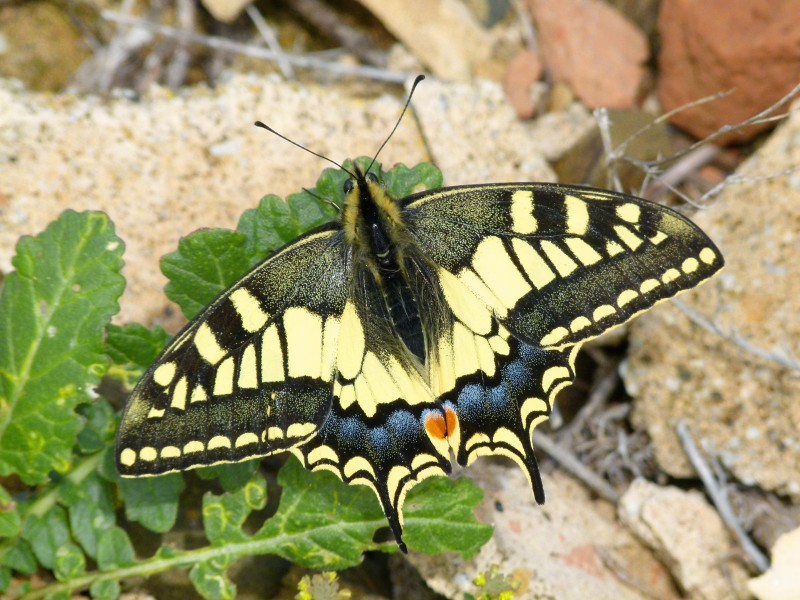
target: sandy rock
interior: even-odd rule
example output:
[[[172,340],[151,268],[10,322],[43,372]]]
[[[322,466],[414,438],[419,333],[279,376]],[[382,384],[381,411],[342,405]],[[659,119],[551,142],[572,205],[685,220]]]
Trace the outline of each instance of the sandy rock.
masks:
[[[472,581],[476,575],[490,571],[493,564],[519,585],[516,598],[557,598],[561,600],[610,599],[624,600],[645,598],[616,575],[621,573],[664,600],[678,597],[664,568],[635,538],[617,524],[613,510],[607,503],[591,500],[585,489],[564,474],[542,475],[548,500],[544,506],[536,505],[522,471],[515,465],[482,459],[469,468],[468,475],[485,490],[485,497],[475,512],[480,520],[495,525],[494,535],[475,557],[466,561],[454,555],[429,556],[412,553],[408,556],[431,588],[447,597],[460,600],[467,593],[476,594]]]
[[[375,152],[395,123],[403,101],[386,96],[366,101],[347,96],[341,89],[288,84],[277,78],[239,76],[213,90],[198,86],[178,94],[156,89],[140,102],[31,94],[9,83],[0,84],[0,237],[0,268],[8,271],[18,236],[37,233],[66,208],[106,210],[126,244],[124,276],[129,280],[118,321],[150,323],[162,316],[168,303],[163,293],[164,280],[157,263],[162,254],[174,251],[180,238],[201,227],[235,228],[241,213],[269,192],[283,196],[314,184],[328,164],[253,126],[259,118],[291,138],[338,161]],[[412,165],[428,158],[413,119],[407,117],[379,158],[388,166],[400,161]]]
[[[478,80],[474,84],[426,82],[417,89],[414,101],[415,112],[435,163],[444,171],[447,185],[517,181],[555,181],[555,174],[547,162],[556,160],[575,144],[587,131],[595,127],[593,119],[581,105],[574,103],[565,111],[547,114],[533,121],[521,122],[506,98],[500,85],[486,80]]]
[[[541,55],[555,82],[567,82],[587,107],[630,108],[635,104],[645,75],[644,64],[650,54],[646,37],[634,24],[614,8],[599,0],[564,0],[557,2],[546,0],[527,0],[537,27]]]
[[[780,537],[772,549],[772,564],[769,570],[761,576],[751,579],[748,583],[748,590],[760,600],[797,600],[800,596],[800,578],[798,574],[798,565],[800,565],[800,527]]]
[[[711,505],[697,492],[686,492],[673,487],[662,487],[641,479],[635,481],[621,499],[618,510],[621,521],[666,564],[684,591],[692,598],[711,600],[736,597],[736,590],[742,588],[747,574],[736,562],[726,561],[733,550],[730,538],[722,521]]]
[[[466,6],[458,0],[357,0],[374,14],[389,31],[407,46],[412,53],[438,77],[443,79],[464,80],[472,75],[476,66],[489,58],[491,50],[491,38],[475,19]]]
[[[540,79],[543,73],[543,66],[537,54],[529,50],[522,50],[508,63],[503,82],[504,90],[511,104],[520,119],[528,119],[533,117],[537,109],[537,102],[531,86]]]
[[[797,84],[800,71],[800,4],[795,0],[780,2],[772,0],[707,0],[703,2],[684,0],[664,0],[659,18],[661,49],[659,57],[660,76],[658,83],[658,94],[664,110],[668,111],[708,96],[723,92],[733,91],[729,96],[675,114],[670,121],[700,138],[705,137],[722,126],[741,122],[765,109],[786,94]],[[764,124],[725,136],[723,142],[744,142],[771,124]]]
[[[215,19],[227,23],[233,22],[244,10],[248,5],[252,3],[252,0],[201,0],[202,3]]]
[[[692,323],[683,313],[667,302],[633,322],[625,381],[629,393],[636,397],[633,423],[649,432],[660,467],[675,477],[695,476],[673,429],[683,419],[706,452],[716,456],[740,481],[796,497],[800,496],[800,383],[799,372],[757,355]],[[800,263],[797,259],[800,246],[800,175],[794,173],[772,179],[729,185],[711,206],[694,219],[718,244],[726,260],[726,269],[712,281],[684,295],[683,300],[706,317],[713,318],[724,333],[734,330],[743,341],[768,351],[800,358]],[[800,114],[796,114],[773,134],[766,144],[736,172],[742,176],[773,175],[800,164]]]

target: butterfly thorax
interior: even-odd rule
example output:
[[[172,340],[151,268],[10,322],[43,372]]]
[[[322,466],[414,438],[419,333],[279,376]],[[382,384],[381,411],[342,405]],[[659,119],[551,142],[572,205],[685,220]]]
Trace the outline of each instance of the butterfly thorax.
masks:
[[[419,318],[417,293],[413,292],[406,265],[412,245],[398,202],[392,198],[374,175],[357,170],[354,177],[345,186],[346,195],[342,218],[345,240],[352,252],[353,262],[356,268],[366,267],[382,295],[395,332],[403,341],[412,354],[424,361],[424,349],[423,328]]]

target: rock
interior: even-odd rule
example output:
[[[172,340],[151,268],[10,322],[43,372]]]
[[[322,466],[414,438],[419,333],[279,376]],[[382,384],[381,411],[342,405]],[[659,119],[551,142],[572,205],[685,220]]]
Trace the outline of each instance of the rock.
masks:
[[[357,0],[366,8],[399,40],[437,77],[450,80],[466,80],[473,74],[477,65],[489,59],[492,47],[490,35],[478,23],[465,5],[458,0]]]
[[[645,74],[644,64],[650,54],[646,37],[630,20],[601,0],[563,0],[559,2],[544,0],[527,0],[537,27],[539,46],[542,58],[555,81],[568,83],[587,107],[630,108],[636,103]]]
[[[161,255],[174,251],[180,238],[201,227],[235,228],[241,214],[269,192],[283,196],[314,184],[327,163],[252,125],[259,118],[285,135],[337,161],[375,153],[396,122],[403,100],[387,96],[367,101],[352,98],[337,87],[324,88],[283,82],[277,77],[238,76],[213,90],[200,86],[177,93],[157,88],[140,101],[36,95],[10,83],[0,83],[0,192],[5,199],[0,212],[0,269],[8,270],[18,237],[39,232],[65,208],[106,210],[126,244],[124,275],[128,282],[117,321],[149,323],[162,318],[168,303],[163,292],[165,281],[157,265]],[[413,118],[406,118],[379,157],[388,166],[400,161],[412,165],[428,158]],[[180,323],[175,320],[167,324],[174,330]]]
[[[476,510],[479,520],[495,525],[494,535],[475,557],[466,560],[453,555],[431,556],[412,553],[408,556],[431,588],[449,598],[460,599],[469,593],[477,596],[473,580],[478,574],[492,572],[492,566],[519,586],[514,598],[557,598],[561,600],[584,600],[588,598],[613,598],[617,600],[638,600],[644,597],[620,578],[620,573],[664,600],[678,598],[667,572],[645,547],[617,523],[613,510],[607,503],[590,499],[587,491],[573,480],[558,472],[542,475],[548,500],[543,507],[535,504],[526,478],[516,464],[480,459],[466,471],[485,491],[485,497]]]
[[[418,87],[414,100],[414,109],[434,161],[444,172],[446,185],[514,181],[555,181],[555,176],[547,161],[556,160],[572,147],[586,132],[595,126],[592,118],[580,104],[574,103],[564,112],[549,113],[531,122],[520,122],[498,83],[479,80],[472,84],[427,81]]]
[[[543,73],[543,67],[537,54],[529,50],[522,50],[508,63],[503,82],[504,90],[511,104],[520,119],[531,119],[536,112],[538,103],[532,88],[533,84],[539,80]]]
[[[800,498],[800,402],[798,368],[788,368],[694,324],[675,307],[666,302],[632,323],[628,360],[624,375],[626,387],[635,398],[633,422],[648,432],[660,467],[674,477],[695,477],[673,429],[683,419],[705,451],[718,457],[739,481],[793,497]],[[734,332],[741,342],[797,361],[800,355],[800,265],[797,252],[800,245],[800,175],[793,173],[769,179],[728,185],[709,208],[695,216],[695,220],[719,246],[726,259],[726,268],[719,276],[683,297],[684,301],[704,316],[714,319],[722,332]],[[742,177],[775,174],[800,164],[800,115],[795,112],[735,174]]]
[[[797,84],[800,71],[800,5],[797,1],[777,2],[770,0],[710,0],[702,2],[683,0],[663,0],[659,18],[660,44],[658,94],[665,111],[669,111],[705,97],[724,92],[732,92],[726,97],[676,113],[670,121],[699,138],[705,137],[725,125],[736,124],[762,111],[786,94]],[[772,124],[764,123],[725,136],[719,143],[744,142]]]
[[[699,492],[686,492],[673,487],[662,487],[639,478],[631,485],[622,498],[618,508],[621,521],[668,566],[683,590],[692,598],[707,600],[717,600],[723,598],[737,598],[736,591],[744,586],[747,572],[737,563],[729,559],[734,550],[730,538],[720,517]]]
[[[243,12],[246,7],[252,3],[252,0],[201,0],[203,5],[215,19],[227,23],[233,22]]]
[[[772,549],[772,565],[766,573],[749,581],[748,586],[749,591],[760,600],[797,600],[800,596],[800,578],[798,574],[798,565],[800,565],[800,527],[780,537]]]

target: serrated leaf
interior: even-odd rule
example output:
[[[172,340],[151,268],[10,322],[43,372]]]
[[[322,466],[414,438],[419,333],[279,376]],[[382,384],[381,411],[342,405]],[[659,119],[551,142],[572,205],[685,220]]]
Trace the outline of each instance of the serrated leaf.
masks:
[[[297,229],[290,213],[289,206],[280,197],[273,195],[267,195],[261,199],[257,208],[246,210],[241,216],[236,230],[246,236],[245,248],[250,260],[251,265],[258,263],[270,254],[296,237]]]
[[[207,536],[212,545],[221,545],[245,540],[247,536],[242,531],[242,526],[252,510],[263,508],[266,501],[266,483],[262,475],[257,474],[238,491],[217,495],[206,493],[203,498],[203,506],[202,510],[204,527]]]
[[[165,346],[170,337],[162,327],[158,326],[148,328],[136,323],[120,326],[112,324],[107,327],[106,346],[106,351],[113,362],[119,365],[134,365],[144,370],[154,361]]]
[[[95,600],[116,600],[120,594],[120,586],[118,581],[114,580],[96,580],[91,585],[89,590],[91,597]]]
[[[12,573],[10,569],[6,567],[0,567],[0,593],[7,591],[11,581]]]
[[[99,536],[97,550],[97,563],[101,571],[106,571],[124,567],[133,564],[135,559],[132,545],[126,532],[117,525],[102,532]]]
[[[119,479],[118,483],[121,494],[124,500],[126,517],[131,521],[135,521],[154,532],[162,533],[171,529],[175,522],[177,515],[179,497],[184,488],[184,481],[181,473],[173,473],[159,476],[135,479]]]
[[[228,600],[236,597],[236,586],[228,578],[225,571],[229,562],[224,558],[208,561],[200,562],[193,567],[190,572],[190,578],[195,588],[200,595],[209,600]]]
[[[385,518],[373,492],[366,487],[345,485],[331,473],[309,473],[293,456],[281,469],[278,480],[283,489],[278,510],[253,537],[253,539],[277,539],[275,554],[310,568],[337,570],[359,564],[364,549],[375,548],[372,539],[375,531],[385,523]]]
[[[492,534],[493,528],[477,521],[473,511],[484,495],[482,490],[468,479],[451,480],[443,477],[433,477],[422,482],[410,491],[404,505],[404,539],[409,547],[430,554],[437,554],[450,551],[458,552],[465,558],[472,556],[488,541]]]
[[[108,483],[95,473],[91,473],[80,484],[62,485],[61,497],[68,507],[69,521],[73,537],[78,541],[89,556],[96,558],[99,533],[116,524],[114,505]]]
[[[86,560],[84,555],[79,546],[70,541],[58,548],[55,554],[54,573],[57,579],[62,582],[77,578],[85,573],[86,569]]]
[[[61,506],[55,506],[41,517],[34,515],[28,516],[24,524],[22,536],[30,545],[39,563],[50,569],[53,568],[57,549],[68,542],[70,538],[66,512]]]
[[[80,450],[87,454],[96,452],[111,444],[115,436],[118,425],[118,417],[113,407],[104,398],[99,398],[93,402],[78,405],[77,412],[86,419],[84,425],[77,439]]]
[[[115,234],[113,225],[104,213],[66,211],[38,236],[21,238],[12,262],[16,270],[6,278],[0,299],[0,448],[0,474],[17,473],[26,484],[46,482],[50,471],[67,472],[71,462],[74,439],[80,428],[80,418],[73,412],[76,405],[90,400],[89,392],[108,367],[103,349],[103,330],[118,308],[117,301],[124,288],[124,279],[121,275],[123,243]]]
[[[7,545],[3,549],[2,556],[0,556],[0,561],[4,565],[24,575],[31,575],[36,571],[38,564],[29,543],[22,539],[17,539]]]
[[[19,534],[21,527],[21,518],[16,504],[8,493],[4,487],[0,486],[0,537],[6,538],[13,537]]]
[[[242,233],[221,229],[208,229],[195,232],[180,240],[178,250],[163,257],[161,261],[161,271],[170,280],[165,289],[166,295],[174,302],[178,304],[185,316],[189,319],[193,318],[221,292],[229,286],[248,269],[250,265],[245,246],[245,237]]]
[[[242,487],[252,476],[262,459],[254,459],[245,462],[229,464],[222,464],[201,468],[196,470],[197,475],[201,478],[206,480],[216,478],[225,491],[235,491]]]
[[[393,167],[384,177],[387,192],[397,200],[423,189],[431,190],[441,188],[443,181],[442,173],[438,168],[429,163],[421,163],[411,168],[401,163]]]

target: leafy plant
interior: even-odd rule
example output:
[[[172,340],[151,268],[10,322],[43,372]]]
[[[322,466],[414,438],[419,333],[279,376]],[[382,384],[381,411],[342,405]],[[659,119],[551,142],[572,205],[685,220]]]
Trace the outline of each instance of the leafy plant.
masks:
[[[277,510],[269,519],[264,515],[269,491],[258,461],[200,469],[200,479],[177,474],[124,481],[115,471],[112,451],[119,414],[98,387],[103,379],[129,391],[169,338],[161,328],[110,324],[125,284],[121,271],[124,245],[104,213],[66,211],[39,235],[21,239],[0,296],[0,591],[6,597],[67,598],[74,592],[87,589],[93,598],[117,598],[122,581],[176,568],[188,569],[195,588],[205,598],[232,598],[237,590],[225,572],[231,563],[241,556],[270,553],[310,568],[336,570],[358,564],[364,551],[396,552],[396,543],[374,541],[375,532],[387,525],[373,492],[361,486],[346,486],[330,473],[311,474],[292,458],[281,469],[277,480],[282,490]],[[342,204],[344,171],[327,169],[313,190],[291,195],[286,201],[271,195],[243,214],[235,231],[212,229],[197,232],[180,241],[177,251],[164,257],[160,266],[169,279],[165,292],[189,318],[261,259],[301,233],[334,217]],[[455,551],[468,557],[492,535],[490,527],[477,523],[472,512],[482,492],[468,481],[433,478],[412,489],[405,506],[406,541],[411,549],[432,553]],[[174,528],[185,486],[216,478],[219,493],[205,492],[201,507],[205,545],[188,549],[164,544],[148,556],[136,551],[129,535],[132,522],[158,534]],[[401,197],[420,187],[440,187],[442,174],[428,164],[408,169],[402,165],[382,174],[391,192]],[[356,162],[364,169],[370,160],[362,157]]]

